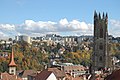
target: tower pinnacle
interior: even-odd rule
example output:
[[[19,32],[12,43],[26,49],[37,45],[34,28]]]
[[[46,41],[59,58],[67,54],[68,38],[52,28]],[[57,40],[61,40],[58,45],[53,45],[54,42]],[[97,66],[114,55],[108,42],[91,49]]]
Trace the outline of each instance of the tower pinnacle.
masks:
[[[13,49],[12,47],[12,52],[10,57],[10,61],[9,66],[18,66],[15,64],[14,57]]]
[[[101,14],[99,12],[99,19],[101,19]]]
[[[105,18],[104,11],[103,13],[103,20]]]
[[[97,16],[97,14],[95,10],[94,12],[94,18],[98,17]]]

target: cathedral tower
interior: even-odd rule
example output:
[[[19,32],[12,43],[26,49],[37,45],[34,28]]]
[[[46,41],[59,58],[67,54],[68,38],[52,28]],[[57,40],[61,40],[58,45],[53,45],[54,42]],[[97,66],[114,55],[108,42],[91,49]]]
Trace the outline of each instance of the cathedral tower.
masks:
[[[108,17],[107,13],[105,14],[103,13],[102,17],[100,13],[98,15],[95,10],[94,15],[94,44],[92,58],[92,71],[95,71],[107,68],[109,68],[109,63],[110,61],[109,60],[110,58],[108,50],[108,28],[107,30],[108,26]]]
[[[16,73],[16,68],[17,64],[16,66],[14,59],[13,49],[12,47],[12,52],[10,57],[9,70],[9,74],[11,74],[15,75]]]

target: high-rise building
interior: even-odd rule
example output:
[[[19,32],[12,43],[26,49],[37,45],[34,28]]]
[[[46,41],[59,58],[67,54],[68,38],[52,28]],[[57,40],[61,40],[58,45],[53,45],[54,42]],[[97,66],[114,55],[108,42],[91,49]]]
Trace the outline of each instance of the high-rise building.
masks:
[[[104,12],[102,18],[100,12],[98,15],[95,10],[94,15],[94,40],[93,53],[91,57],[92,61],[91,64],[92,62],[92,70],[93,72],[96,71],[103,69],[111,68],[110,67],[110,62],[111,64],[110,60],[110,56],[108,48],[108,17],[107,12],[105,15]]]
[[[24,41],[30,44],[31,44],[31,37],[30,36],[22,35],[20,36],[15,36],[15,40],[18,41]]]

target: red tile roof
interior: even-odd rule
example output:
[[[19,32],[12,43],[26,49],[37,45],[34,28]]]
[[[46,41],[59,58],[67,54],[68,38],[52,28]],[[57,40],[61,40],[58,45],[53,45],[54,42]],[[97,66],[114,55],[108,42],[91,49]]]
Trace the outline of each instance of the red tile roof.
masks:
[[[66,74],[66,80],[83,80],[83,77],[82,76],[78,76],[74,77],[69,74]]]
[[[120,68],[119,70],[113,71],[112,74],[108,75],[105,80],[120,80]]]
[[[11,75],[6,72],[0,74],[1,79],[0,80],[23,80],[20,78],[16,75]]]
[[[45,70],[41,72],[35,77],[35,80],[46,80],[50,75],[51,73],[52,75],[52,71],[49,71]]]
[[[37,71],[33,70],[25,70],[21,72],[20,71],[19,76],[23,78],[29,76],[27,75],[37,74]]]
[[[62,78],[66,76],[65,72],[56,68],[49,68],[46,70],[51,71],[55,74],[55,76],[58,78]]]
[[[76,66],[63,66],[64,71],[68,72],[73,71],[84,71],[85,69],[85,67],[83,66],[78,66],[80,65]]]
[[[49,76],[52,72],[56,77],[57,78],[63,78],[67,75],[63,72],[65,71],[62,71],[56,68],[49,68],[45,70],[44,70],[38,74],[35,78],[35,80],[46,80]]]

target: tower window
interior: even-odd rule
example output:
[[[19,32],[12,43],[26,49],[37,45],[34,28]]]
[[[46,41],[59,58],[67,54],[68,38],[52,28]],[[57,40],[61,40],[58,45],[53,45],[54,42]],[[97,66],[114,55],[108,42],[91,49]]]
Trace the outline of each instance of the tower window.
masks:
[[[11,70],[11,72],[14,72],[14,70]]]
[[[100,43],[99,48],[101,50],[103,50],[103,46],[102,43]]]
[[[102,56],[100,56],[99,61],[102,61]]]
[[[100,32],[100,38],[103,38],[103,29],[101,27]]]

